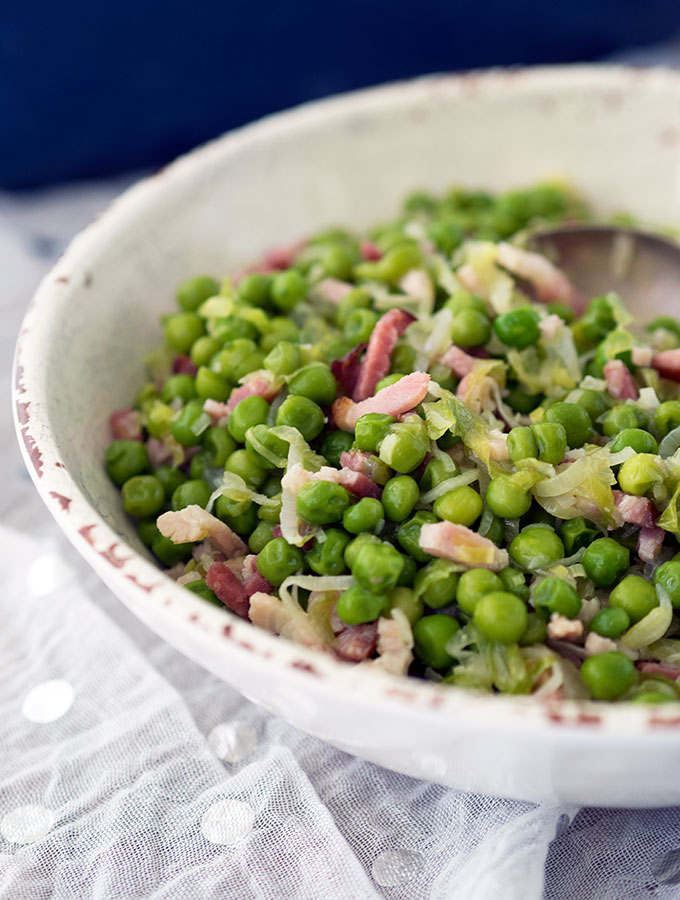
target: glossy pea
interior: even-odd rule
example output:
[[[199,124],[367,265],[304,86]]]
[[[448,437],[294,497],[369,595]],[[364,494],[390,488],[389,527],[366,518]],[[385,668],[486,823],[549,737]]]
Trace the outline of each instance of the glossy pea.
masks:
[[[261,467],[268,470],[285,467],[289,451],[289,443],[272,432],[267,424],[261,423],[249,427],[245,433],[245,448],[252,459]]]
[[[611,592],[609,596],[609,603],[610,607],[623,609],[628,615],[632,623],[636,623],[646,616],[653,609],[660,604],[654,586],[641,576],[633,575],[628,575],[621,580]]]
[[[303,275],[294,268],[275,275],[271,283],[271,297],[275,306],[283,312],[290,312],[305,298],[307,291],[307,282]]]
[[[404,564],[402,555],[392,546],[386,543],[371,544],[367,543],[359,549],[351,568],[352,574],[356,582],[366,590],[381,594],[388,593],[396,586]]]
[[[205,332],[204,320],[194,312],[183,312],[166,317],[164,324],[164,331],[166,342],[172,349],[181,354],[185,354],[189,352],[194,342],[202,336]]]
[[[517,486],[509,475],[500,475],[491,479],[487,489],[486,502],[490,510],[497,516],[501,518],[519,518],[528,511],[532,503],[532,496]]]
[[[202,402],[197,400],[191,400],[184,406],[171,426],[171,432],[174,438],[181,444],[185,446],[195,446],[201,443],[203,434],[211,425],[210,417],[204,412]]]
[[[287,383],[290,395],[299,395],[307,398],[322,406],[328,406],[336,399],[337,387],[336,381],[328,366],[322,363],[313,363],[298,370]]]
[[[109,477],[119,488],[131,477],[148,473],[151,468],[147,450],[143,443],[136,441],[115,440],[108,447],[105,454],[105,467]]]
[[[176,298],[179,305],[183,310],[191,312],[196,311],[201,304],[209,298],[218,294],[220,286],[218,282],[212,276],[206,275],[199,275],[190,278],[182,282],[177,289]]]
[[[594,436],[592,421],[584,408],[576,404],[562,401],[552,405],[545,411],[544,422],[560,425],[565,429],[567,445],[571,448],[579,448]]]
[[[173,510],[179,510],[191,505],[197,505],[204,509],[207,504],[211,494],[210,488],[204,481],[197,479],[189,479],[178,486],[172,494],[171,503]]]
[[[634,684],[637,678],[634,662],[627,656],[617,651],[609,651],[604,653],[594,654],[585,660],[580,670],[580,676],[590,693],[593,699],[611,701],[617,699],[627,692]]]
[[[368,543],[377,545],[381,542],[380,538],[373,534],[366,533],[362,533],[348,543],[344,553],[344,557],[347,567],[351,569],[361,548]]]
[[[230,454],[225,463],[225,470],[239,476],[244,479],[248,486],[256,490],[263,484],[267,477],[267,470],[258,465],[246,449],[238,449]]]
[[[273,535],[274,523],[265,521],[260,521],[248,537],[248,546],[251,553],[259,554],[266,544],[273,539]]]
[[[452,489],[435,500],[433,508],[435,515],[444,520],[469,527],[481,516],[483,508],[483,502],[479,493],[466,484]]]
[[[338,599],[336,611],[339,618],[348,625],[356,625],[374,621],[386,612],[389,607],[389,595],[376,594],[365,589],[358,585],[354,585],[342,593]]]
[[[480,598],[475,607],[473,615],[473,621],[485,637],[494,642],[504,644],[510,644],[518,642],[526,630],[528,619],[528,613],[525,603],[515,595],[504,591],[499,591],[486,594]]]
[[[169,466],[162,466],[154,471],[154,475],[162,485],[164,490],[165,499],[169,501],[173,493],[176,488],[187,480],[187,476],[180,470]]]
[[[369,340],[378,320],[378,314],[372,310],[359,308],[355,309],[348,313],[343,325],[343,335],[354,344],[362,343]]]
[[[237,296],[239,300],[250,305],[259,307],[266,306],[271,298],[272,276],[266,274],[252,273],[243,277],[239,282],[237,289]]]
[[[542,525],[532,525],[524,529],[513,539],[508,548],[510,556],[517,565],[528,571],[537,571],[548,567],[564,556],[564,546],[558,536],[550,527]]]
[[[617,476],[620,488],[626,493],[638,496],[642,496],[652,489],[654,485],[662,483],[666,478],[663,466],[654,454],[646,453],[638,453],[623,462]]]
[[[347,508],[343,515],[343,526],[348,533],[356,535],[366,532],[375,533],[384,519],[385,513],[381,503],[377,498],[364,497],[355,504]]]
[[[582,564],[588,577],[599,587],[606,587],[612,584],[628,570],[630,563],[630,555],[628,549],[611,538],[598,538],[587,547],[582,560]]]
[[[680,427],[680,402],[676,400],[662,402],[654,413],[654,424],[661,438],[665,437],[668,433],[676,428]]]
[[[228,423],[228,430],[232,437],[239,443],[244,443],[248,428],[266,423],[270,405],[261,396],[249,396],[240,401],[231,412]]]
[[[538,454],[538,446],[533,432],[531,428],[527,426],[518,426],[511,429],[507,437],[507,447],[511,460],[515,463],[528,458],[537,458]]]
[[[268,354],[264,360],[264,367],[276,375],[288,375],[298,370],[302,365],[302,355],[298,345],[288,341],[280,341]]]
[[[258,555],[256,563],[259,572],[275,587],[279,587],[287,577],[304,568],[304,555],[297,547],[290,546],[283,538],[274,538],[265,545]]]
[[[203,451],[206,455],[206,461],[209,466],[213,468],[219,468],[223,467],[227,459],[236,448],[236,444],[234,440],[227,430],[222,427],[210,427],[204,434],[202,443]]]
[[[532,425],[531,429],[536,441],[539,460],[554,465],[559,464],[564,458],[567,448],[568,436],[565,428],[562,424],[555,422],[540,422]]]
[[[211,323],[211,330],[212,336],[218,339],[223,344],[233,341],[240,338],[245,338],[255,341],[259,338],[260,331],[254,323],[238,315],[232,315],[222,318],[218,318]]]
[[[345,452],[349,452],[353,445],[354,441],[353,437],[350,433],[339,430],[325,434],[321,447],[321,453],[325,458],[329,465],[339,468],[341,454]]]
[[[161,399],[164,403],[169,404],[175,399],[179,399],[184,403],[196,396],[196,390],[194,380],[191,375],[185,374],[175,374],[167,378],[161,391]]]
[[[217,606],[223,606],[222,602],[217,597],[213,590],[209,588],[204,579],[198,579],[184,585],[185,588]]]
[[[474,613],[477,604],[482,597],[489,593],[503,591],[503,583],[497,574],[485,569],[469,569],[461,574],[457,589],[456,601],[461,610],[470,616]]]
[[[461,473],[456,463],[447,455],[444,457],[433,457],[427,464],[419,483],[421,492],[427,492],[436,487],[444,481]]]
[[[638,428],[627,428],[620,431],[610,446],[611,453],[617,453],[627,447],[634,449],[636,453],[653,454],[658,454],[658,444],[655,438],[648,431]]]
[[[460,625],[453,617],[441,614],[436,614],[422,617],[413,625],[414,651],[416,656],[422,663],[435,669],[447,669],[453,664],[454,660],[445,647],[459,630]]]
[[[515,594],[525,601],[529,599],[530,592],[523,573],[512,567],[506,567],[498,572],[498,576],[502,582],[503,590]]]
[[[225,377],[213,371],[206,366],[200,366],[196,375],[195,382],[195,392],[201,399],[212,399],[221,402],[227,400],[232,389],[232,383]]]
[[[491,322],[486,314],[475,309],[465,308],[454,314],[451,326],[451,333],[454,344],[461,347],[477,347],[486,343],[491,335]]]
[[[654,583],[667,592],[672,604],[676,609],[680,609],[680,562],[675,559],[664,563],[657,567],[654,573]]]
[[[540,581],[533,588],[531,594],[532,603],[535,608],[544,610],[548,614],[556,613],[570,619],[576,618],[581,609],[582,602],[577,591],[567,582],[557,577],[551,576]]]
[[[414,590],[417,597],[422,598],[423,602],[431,608],[437,609],[449,605],[455,601],[460,576],[454,564],[444,559],[435,559],[417,573],[414,583]]]
[[[340,529],[330,528],[325,531],[325,537],[323,541],[316,540],[312,549],[306,553],[306,560],[310,568],[319,575],[332,576],[340,575],[348,570],[344,558],[344,553],[351,537]]]
[[[295,342],[299,340],[299,332],[295,322],[288,318],[280,316],[269,319],[269,330],[260,337],[260,348],[263,353],[267,354],[273,350],[279,342],[284,341]]]
[[[237,382],[252,371],[262,367],[264,359],[254,340],[242,338],[229,341],[218,354],[212,365],[219,374],[233,382]]]
[[[405,552],[418,562],[424,563],[430,560],[430,554],[421,549],[419,542],[420,534],[420,530],[423,524],[434,523],[438,521],[437,516],[426,511],[419,511],[409,519],[401,523],[398,528],[397,537],[399,543]]]
[[[578,518],[568,520],[563,523],[559,530],[559,535],[563,542],[566,555],[570,556],[589,545],[600,536],[600,532],[589,522],[584,517],[576,517]]]
[[[648,416],[638,407],[631,404],[622,404],[612,407],[606,415],[602,423],[602,430],[605,436],[612,438],[616,436],[621,430],[632,428],[647,428],[649,424]]]
[[[307,522],[321,525],[330,524],[342,520],[343,514],[350,504],[350,494],[343,486],[326,481],[314,481],[306,483],[299,491],[296,498],[296,506],[298,514]]]
[[[608,607],[599,611],[592,619],[589,624],[589,630],[600,636],[616,640],[630,627],[630,617],[624,608],[620,607]]]
[[[539,319],[538,313],[529,306],[525,306],[500,315],[494,321],[494,330],[499,340],[507,346],[521,350],[536,344],[540,336]]]
[[[394,416],[378,413],[368,413],[358,418],[355,427],[355,442],[358,448],[363,451],[374,452],[378,449],[378,446],[387,434],[391,425],[397,421]]]
[[[420,495],[420,491],[417,482],[411,477],[406,475],[392,477],[383,488],[382,503],[385,514],[390,521],[397,522],[403,522],[411,514]]]
[[[577,400],[578,405],[583,407],[590,416],[592,421],[596,422],[601,416],[605,414],[610,407],[610,403],[607,398],[607,394],[590,389],[582,389]]]
[[[379,458],[389,466],[401,474],[406,474],[412,471],[422,464],[429,450],[429,440],[424,430],[415,429],[404,423],[396,423],[381,443],[379,454]]]
[[[151,549],[155,556],[167,567],[171,567],[179,562],[183,562],[190,558],[195,543],[183,543],[175,544],[168,538],[159,533],[154,539],[151,545]]]
[[[137,517],[151,516],[159,512],[163,506],[165,498],[163,486],[159,480],[151,475],[136,475],[126,481],[122,487],[122,501],[126,514]]]
[[[305,397],[295,396],[288,396],[277,410],[276,425],[286,425],[296,428],[302,435],[306,441],[311,441],[320,434],[324,426],[324,416],[323,412],[317,403]]]

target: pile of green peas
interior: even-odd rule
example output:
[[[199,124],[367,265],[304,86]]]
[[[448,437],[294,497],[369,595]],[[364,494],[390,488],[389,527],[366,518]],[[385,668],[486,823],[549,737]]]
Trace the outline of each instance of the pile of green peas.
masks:
[[[161,534],[155,522],[160,514],[196,505],[206,509],[225,472],[241,479],[246,491],[218,496],[210,511],[243,539],[274,593],[290,575],[352,576],[352,585],[338,596],[336,614],[348,628],[373,622],[399,609],[413,629],[413,674],[455,682],[461,666],[458,643],[481,655],[490,647],[506,652],[548,646],[550,619],[581,617],[585,598],[600,597],[600,609],[587,621],[585,632],[613,642],[611,649],[588,656],[579,672],[586,691],[593,699],[659,702],[677,697],[675,684],[642,677],[620,641],[659,606],[661,592],[680,610],[680,554],[672,556],[672,535],[664,543],[662,563],[649,575],[636,555],[637,528],[608,526],[596,515],[559,519],[542,508],[524,475],[533,462],[549,467],[563,466],[591,447],[631,453],[613,468],[616,491],[654,503],[655,515],[663,513],[675,486],[659,449],[677,428],[680,447],[680,391],[646,366],[635,366],[618,302],[609,295],[592,299],[580,319],[563,303],[548,304],[547,311],[564,321],[588,383],[560,391],[550,382],[538,388],[511,359],[542,360],[541,321],[546,311],[527,296],[508,311],[496,315],[488,301],[461,288],[444,288],[435,275],[442,258],[454,273],[467,239],[502,241],[537,223],[588,217],[587,207],[566,188],[543,185],[498,196],[455,188],[439,198],[420,191],[407,198],[399,220],[377,227],[367,237],[379,253],[364,259],[361,239],[343,229],[329,229],[310,238],[282,271],[248,273],[235,284],[202,274],[184,281],[176,291],[177,310],[162,319],[165,346],[132,405],[142,424],[140,439],[115,438],[105,453],[106,472],[121,492],[123,509],[136,520],[139,539],[164,566],[199,575],[186,588],[219,605],[190,543],[177,544]],[[423,407],[401,416],[372,412],[359,417],[353,432],[334,429],[329,410],[344,390],[332,364],[371,337],[383,311],[376,302],[375,283],[395,294],[402,276],[414,268],[426,269],[436,286],[433,312],[449,309],[453,345],[506,362],[505,402],[519,422],[507,430],[507,461],[474,481],[466,477],[479,462],[454,424],[433,441]],[[332,480],[310,480],[295,496],[296,514],[315,537],[301,549],[277,535],[289,444],[275,428],[292,428],[325,465],[340,469],[342,453],[362,454],[380,496],[359,496]],[[509,563],[498,571],[470,567],[428,554],[418,542],[422,525],[447,522],[472,530],[507,551]],[[615,398],[599,385],[609,359],[622,359],[638,387],[652,388],[660,402],[655,406]],[[273,390],[239,400],[223,425],[206,411],[206,401],[225,404],[240,381],[261,372]],[[663,351],[680,347],[680,323],[661,316],[630,342]],[[419,358],[407,332],[393,346],[388,373],[377,382],[376,393],[413,371]],[[327,278],[347,281],[347,291],[337,305],[319,299],[317,288]],[[434,361],[428,371],[440,387],[455,393],[458,380],[450,368]],[[569,557],[580,570],[576,578],[563,570]]]

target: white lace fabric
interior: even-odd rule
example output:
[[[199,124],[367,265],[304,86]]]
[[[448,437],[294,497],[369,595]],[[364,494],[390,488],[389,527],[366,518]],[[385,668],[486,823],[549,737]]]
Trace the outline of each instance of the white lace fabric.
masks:
[[[0,410],[0,462],[6,475],[0,500],[0,801],[0,898],[8,900],[185,900],[201,897],[234,900],[478,900],[612,900],[680,897],[680,810],[585,810],[528,804],[463,793],[402,776],[337,751],[259,709],[159,639],[128,613],[63,539],[28,481],[13,435],[8,403]],[[8,377],[13,340],[32,289],[66,239],[122,187],[120,182],[70,188],[21,199],[0,196],[0,362],[3,378]]]

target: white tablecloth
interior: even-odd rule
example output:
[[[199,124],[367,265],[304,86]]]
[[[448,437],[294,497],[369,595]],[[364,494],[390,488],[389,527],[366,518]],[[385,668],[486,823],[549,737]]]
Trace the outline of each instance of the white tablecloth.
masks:
[[[336,751],[260,710],[166,645],[137,621],[98,580],[61,535],[33,489],[17,449],[6,394],[0,412],[0,464],[6,476],[0,498],[0,897],[7,900],[72,900],[224,898],[230,900],[398,900],[564,900],[680,897],[680,811],[619,811],[545,807],[469,795],[404,777]],[[123,187],[121,181],[64,188],[21,198],[0,195],[0,366],[8,381],[14,339],[24,310],[37,281],[71,235]]]

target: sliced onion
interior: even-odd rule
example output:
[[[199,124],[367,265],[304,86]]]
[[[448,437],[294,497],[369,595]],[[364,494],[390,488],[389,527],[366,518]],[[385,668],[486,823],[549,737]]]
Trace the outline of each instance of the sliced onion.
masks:
[[[680,426],[670,431],[661,441],[659,444],[658,453],[663,459],[673,456],[678,449],[680,449]]]
[[[578,461],[567,465],[564,470],[549,480],[545,480],[536,484],[533,489],[535,496],[540,497],[557,497],[563,494],[568,494],[573,493],[578,486],[588,475],[587,465]]]
[[[434,502],[436,499],[449,491],[461,486],[467,485],[479,479],[479,472],[476,468],[445,480],[435,487],[421,495],[419,503],[425,505]]]
[[[610,466],[619,465],[636,454],[635,450],[632,447],[628,446],[617,452],[611,454],[608,462]]]
[[[667,632],[672,620],[673,610],[669,595],[661,586],[657,585],[656,590],[660,605],[651,610],[646,616],[624,633],[621,639],[621,644],[629,650],[640,650],[661,639]]]
[[[279,587],[279,596],[283,603],[290,603],[293,599],[289,589],[294,586],[302,588],[311,592],[320,592],[330,591],[341,592],[347,590],[353,583],[353,579],[352,575],[330,576],[293,575],[286,578]]]

